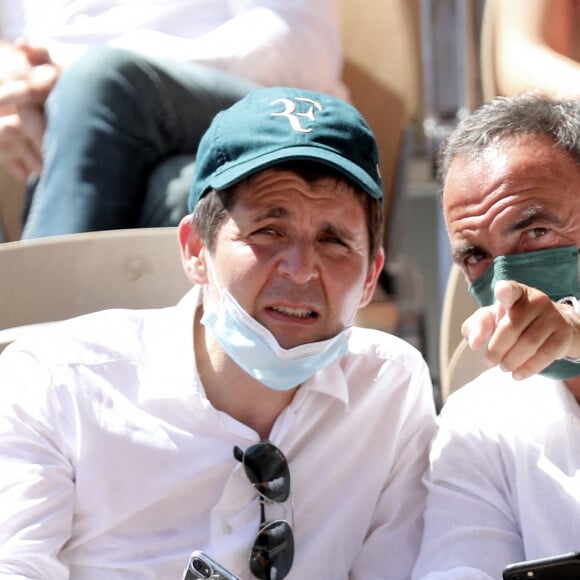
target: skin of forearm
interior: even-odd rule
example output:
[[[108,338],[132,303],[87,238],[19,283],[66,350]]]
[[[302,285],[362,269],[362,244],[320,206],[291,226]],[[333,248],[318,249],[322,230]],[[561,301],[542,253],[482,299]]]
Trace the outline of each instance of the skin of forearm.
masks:
[[[496,79],[499,94],[508,95],[515,95],[525,90],[538,89],[554,97],[580,97],[580,65],[572,59],[555,52],[548,48],[537,46],[528,48],[513,49],[502,61],[497,63],[497,72]]]

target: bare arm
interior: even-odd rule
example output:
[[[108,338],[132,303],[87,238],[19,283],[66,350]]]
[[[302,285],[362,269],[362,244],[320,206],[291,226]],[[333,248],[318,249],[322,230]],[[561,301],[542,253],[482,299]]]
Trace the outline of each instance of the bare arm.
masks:
[[[513,95],[529,89],[539,89],[555,96],[580,96],[580,65],[574,58],[574,36],[580,22],[574,0],[486,0],[494,2],[495,58],[496,79],[499,94]]]

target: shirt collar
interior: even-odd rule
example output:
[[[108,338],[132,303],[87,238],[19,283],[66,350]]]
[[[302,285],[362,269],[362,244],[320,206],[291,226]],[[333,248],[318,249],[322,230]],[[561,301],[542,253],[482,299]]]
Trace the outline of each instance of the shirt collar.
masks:
[[[294,399],[295,404],[300,405],[306,396],[311,392],[316,392],[333,397],[344,404],[345,408],[348,409],[349,403],[349,393],[347,380],[342,367],[342,361],[348,354],[348,353],[333,361],[331,364],[318,372],[306,381],[299,389]],[[351,330],[348,329],[349,339]]]

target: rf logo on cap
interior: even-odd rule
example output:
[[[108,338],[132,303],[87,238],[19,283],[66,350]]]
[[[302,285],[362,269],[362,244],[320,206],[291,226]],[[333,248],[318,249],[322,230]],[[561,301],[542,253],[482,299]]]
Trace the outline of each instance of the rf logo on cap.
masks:
[[[322,93],[289,87],[261,87],[253,90],[233,105],[217,114],[202,138],[197,149],[194,177],[187,207],[192,211],[203,196],[213,189],[224,190],[259,171],[294,160],[308,160],[333,167],[374,198],[383,201],[382,183],[377,167],[379,156],[374,135],[360,112],[346,101]]]
[[[308,98],[296,97],[292,100],[287,98],[280,98],[275,100],[270,103],[272,105],[283,103],[285,107],[284,111],[272,113],[271,116],[287,117],[293,131],[307,133],[312,131],[312,128],[304,128],[301,123],[299,117],[303,117],[314,123],[315,119],[314,108],[315,108],[322,112],[323,108],[319,102]],[[305,112],[296,112],[299,104],[303,107],[302,103],[308,103],[309,105]]]

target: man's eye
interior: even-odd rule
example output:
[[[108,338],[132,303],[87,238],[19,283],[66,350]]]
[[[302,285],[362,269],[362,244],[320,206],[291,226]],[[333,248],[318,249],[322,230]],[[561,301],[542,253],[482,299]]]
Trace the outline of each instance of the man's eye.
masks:
[[[527,237],[533,239],[539,238],[544,236],[548,233],[548,229],[546,228],[542,228],[538,227],[527,231],[526,234]]]
[[[324,243],[340,245],[346,247],[347,245],[343,240],[335,236],[325,236],[320,239]]]
[[[254,232],[253,231],[253,235],[261,234],[270,235],[274,235],[278,232],[274,228],[270,226],[260,228]]]
[[[463,261],[463,263],[467,266],[471,266],[476,265],[483,261],[487,256],[482,252],[474,252],[465,257]]]

